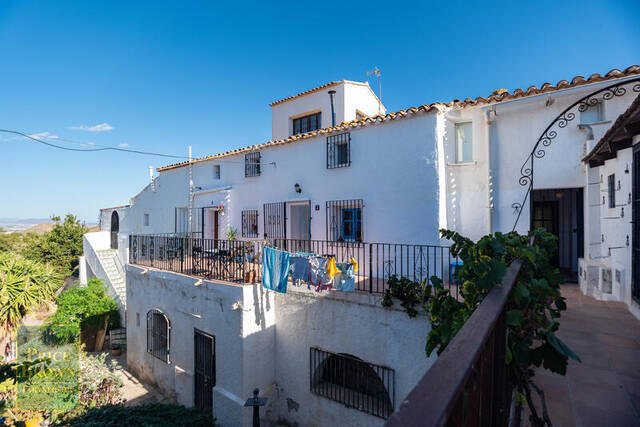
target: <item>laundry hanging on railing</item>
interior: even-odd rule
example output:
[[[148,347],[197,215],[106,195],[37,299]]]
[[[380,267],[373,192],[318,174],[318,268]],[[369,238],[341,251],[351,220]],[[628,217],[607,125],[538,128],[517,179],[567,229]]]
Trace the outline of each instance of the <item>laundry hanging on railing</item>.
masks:
[[[291,253],[267,247],[263,247],[262,268],[262,283],[265,288],[282,293],[286,293],[288,279]]]
[[[355,289],[355,270],[357,267],[357,262],[355,263],[338,263],[337,268],[341,271],[335,275],[334,280],[334,289],[345,292],[354,291]]]

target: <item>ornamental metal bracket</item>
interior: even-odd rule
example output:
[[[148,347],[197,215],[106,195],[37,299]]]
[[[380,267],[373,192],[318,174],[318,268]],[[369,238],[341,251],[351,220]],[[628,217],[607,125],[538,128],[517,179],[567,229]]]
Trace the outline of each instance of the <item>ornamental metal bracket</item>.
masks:
[[[576,116],[576,112],[570,111],[576,107],[578,112],[585,112],[589,107],[597,105],[602,100],[609,100],[626,94],[627,90],[626,86],[635,82],[632,89],[636,93],[640,92],[640,77],[633,78],[618,82],[593,92],[581,98],[573,103],[561,112],[546,128],[537,140],[532,150],[523,163],[520,169],[520,177],[518,181],[521,186],[526,187],[526,192],[521,202],[516,201],[511,205],[517,215],[512,231],[514,231],[522,214],[523,209],[533,188],[534,172],[534,160],[543,158],[546,153],[545,148],[550,146],[558,134],[558,131],[566,127]]]

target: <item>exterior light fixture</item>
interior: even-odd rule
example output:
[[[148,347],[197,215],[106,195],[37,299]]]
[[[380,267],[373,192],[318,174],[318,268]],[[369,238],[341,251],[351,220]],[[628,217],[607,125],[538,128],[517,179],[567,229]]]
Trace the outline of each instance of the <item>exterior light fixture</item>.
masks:
[[[621,218],[624,218],[624,208],[621,208]]]
[[[299,184],[297,182],[294,186],[294,189],[296,193],[301,193],[302,191],[302,190]]]
[[[617,190],[621,190],[621,183],[619,179],[617,185]]]
[[[629,174],[629,166],[627,162],[626,167],[624,173],[627,174]]]
[[[556,198],[559,199],[563,198],[564,194],[564,191],[562,190],[560,190],[556,192],[555,195]]]
[[[626,245],[628,248],[630,244],[629,235],[626,235]]]

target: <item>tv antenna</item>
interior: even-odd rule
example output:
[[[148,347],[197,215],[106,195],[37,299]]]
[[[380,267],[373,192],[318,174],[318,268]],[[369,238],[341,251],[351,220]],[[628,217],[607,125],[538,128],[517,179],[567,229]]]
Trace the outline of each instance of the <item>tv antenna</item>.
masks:
[[[378,77],[379,94],[378,92],[379,105],[379,109],[378,113],[380,116],[381,112],[381,106],[382,108],[381,99],[381,71],[376,65],[373,70],[369,71],[367,71],[367,77],[374,76]]]

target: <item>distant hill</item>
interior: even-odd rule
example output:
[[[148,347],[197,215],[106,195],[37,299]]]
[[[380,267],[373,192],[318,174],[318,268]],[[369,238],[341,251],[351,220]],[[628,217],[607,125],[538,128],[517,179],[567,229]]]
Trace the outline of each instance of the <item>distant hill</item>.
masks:
[[[54,225],[52,222],[43,222],[45,223],[38,224],[28,228],[23,232],[26,233],[30,233],[43,234],[47,232],[52,230]]]

